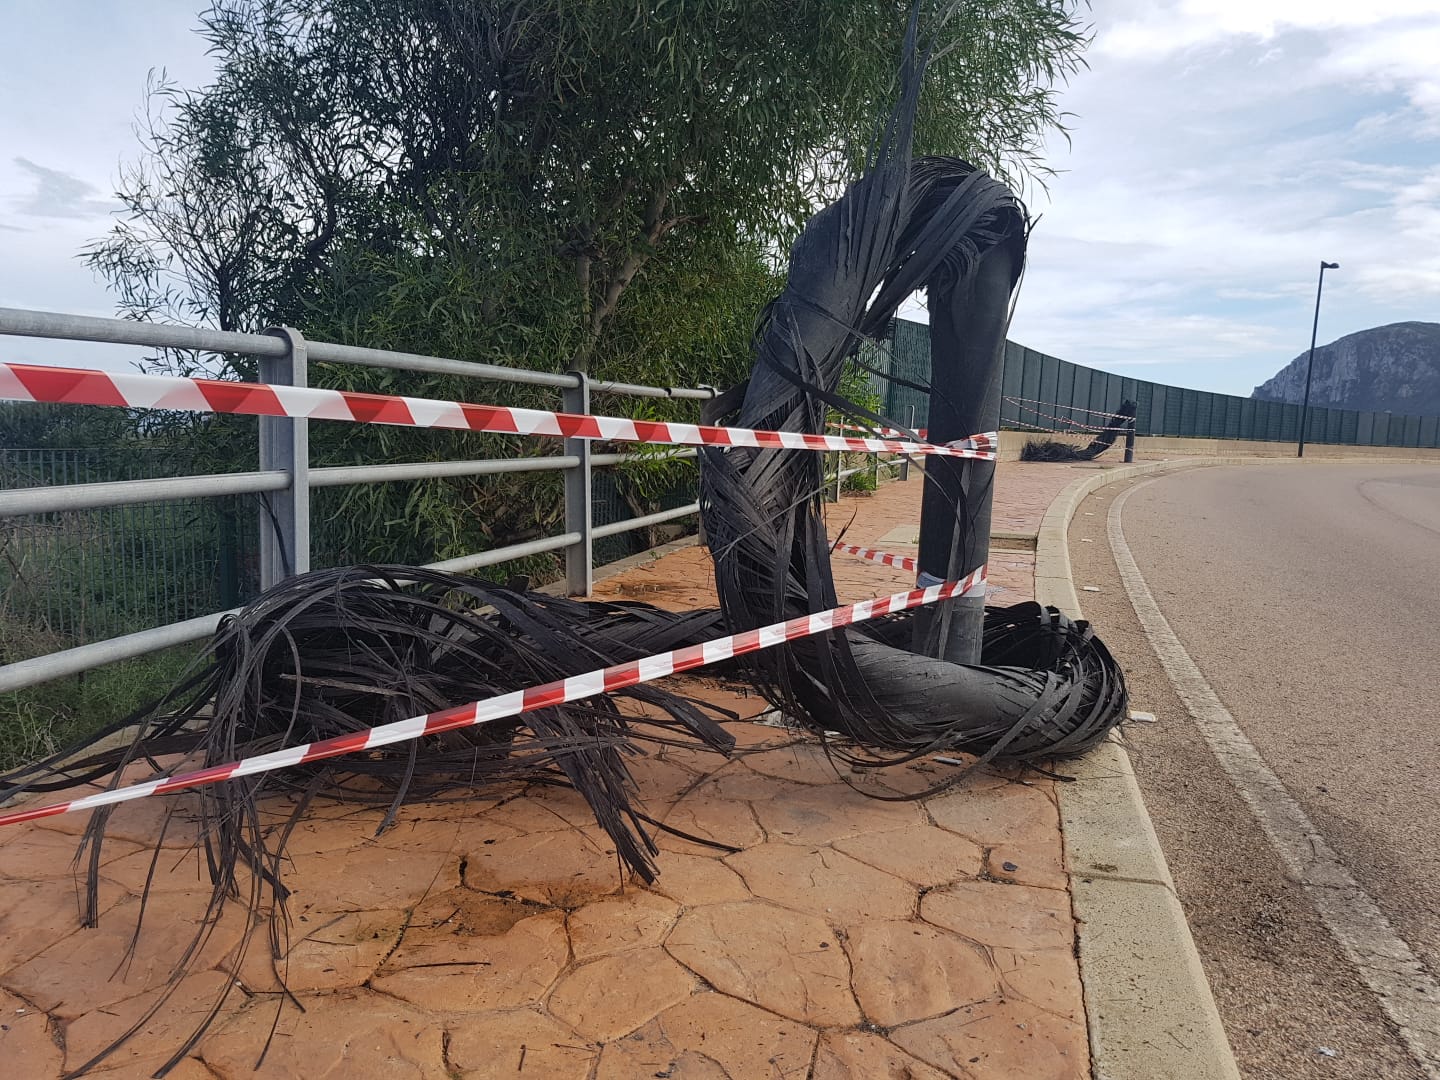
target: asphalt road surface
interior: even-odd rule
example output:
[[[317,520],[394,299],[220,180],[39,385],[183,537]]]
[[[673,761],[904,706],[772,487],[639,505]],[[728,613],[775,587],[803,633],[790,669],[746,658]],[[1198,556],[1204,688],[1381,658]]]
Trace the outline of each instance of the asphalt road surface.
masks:
[[[1308,464],[1199,469],[1109,486],[1085,503],[1071,525],[1070,546],[1075,582],[1101,589],[1079,594],[1086,615],[1126,668],[1134,708],[1155,712],[1158,723],[1130,725],[1137,775],[1171,866],[1242,1072],[1253,1078],[1433,1078],[1440,1074],[1415,1048],[1434,1047],[1440,1008],[1387,1009],[1339,942],[1354,912],[1333,913],[1330,895],[1299,883],[1263,822],[1268,794],[1242,791],[1216,755],[1213,723],[1182,703],[1127,594],[1107,530],[1112,502],[1124,498],[1117,519],[1138,576],[1219,703],[1283,786],[1272,795],[1315,829],[1307,842],[1322,858],[1332,852],[1335,875],[1352,875],[1374,919],[1349,933],[1389,932],[1395,948],[1418,961],[1419,978],[1394,975],[1411,994],[1440,978],[1440,467]]]

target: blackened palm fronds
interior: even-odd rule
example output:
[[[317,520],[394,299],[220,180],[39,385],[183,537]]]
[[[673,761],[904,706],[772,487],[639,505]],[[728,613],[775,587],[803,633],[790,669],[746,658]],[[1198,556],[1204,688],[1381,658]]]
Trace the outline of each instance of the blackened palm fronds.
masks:
[[[667,612],[644,604],[584,602],[506,588],[465,576],[409,567],[364,566],[314,572],[282,583],[224,622],[210,645],[208,665],[130,723],[138,729],[126,745],[99,750],[116,732],[104,732],[52,758],[0,778],[0,798],[108,777],[112,787],[148,762],[156,773],[213,766],[285,747],[326,739],[710,640],[721,635],[719,611]],[[285,955],[284,849],[288,837],[315,799],[329,797],[389,804],[378,830],[387,828],[407,801],[463,796],[507,780],[565,783],[585,798],[624,867],[652,882],[657,847],[644,823],[654,821],[631,803],[634,788],[623,757],[646,737],[730,752],[735,740],[716,722],[726,711],[644,684],[596,697],[278,772],[198,788],[199,845],[211,878],[211,894],[192,940],[177,958],[169,988],[133,1027],[78,1071],[91,1068],[147,1023],[177,986],[232,899],[239,898],[248,927],[267,926],[271,957]],[[93,813],[78,855],[89,871],[84,921],[95,923],[104,840],[111,807]],[[298,796],[286,821],[265,817],[265,796],[284,790]],[[224,995],[166,1068],[179,1063],[223,1005]],[[625,697],[648,707],[641,718],[621,711]]]
[[[836,394],[843,365],[862,339],[875,336],[904,299],[920,286],[962,296],[989,253],[1004,250],[1013,288],[1023,257],[1027,214],[1008,189],[959,159],[909,159],[910,133],[923,60],[903,72],[901,96],[866,174],[809,223],[793,247],[786,291],[768,308],[756,341],[756,364],[743,394],[728,395],[723,405],[736,425],[817,433],[829,406],[874,420]],[[874,764],[902,761],[938,749],[970,750],[987,759],[1026,761],[1092,747],[1124,715],[1125,691],[1118,667],[1085,627],[1037,607],[1022,618],[1042,625],[1010,633],[1009,662],[970,667],[916,654],[858,629],[841,630],[745,658],[746,672],[771,703],[814,732],[844,736],[855,759]],[[720,602],[731,632],[837,604],[821,503],[821,463],[816,455],[783,450],[701,450],[701,514],[714,562]],[[958,519],[969,520],[963,494],[953,509]],[[980,387],[947,387],[949,394],[976,394]],[[907,56],[916,56],[913,36],[907,43]]]
[[[1119,407],[1116,413],[1111,415],[1107,424],[1086,447],[1081,448],[1053,439],[1029,439],[1022,449],[1021,460],[1050,462],[1061,461],[1086,461],[1093,460],[1113,445],[1119,436],[1135,428],[1136,402],[1127,399]]]
[[[0,798],[108,777],[114,785],[147,760],[156,771],[217,765],[284,747],[331,738],[838,606],[820,501],[822,458],[806,451],[701,449],[701,507],[722,609],[675,614],[637,603],[582,603],[411,567],[355,567],[304,574],[264,594],[220,628],[207,663],[161,702],[130,719],[137,732],[123,748],[100,749],[115,729],[53,758],[0,778]],[[284,848],[290,832],[316,798],[331,796],[388,804],[383,830],[408,800],[463,795],[502,780],[564,782],[584,796],[624,865],[649,882],[656,850],[623,760],[636,739],[684,740],[727,752],[734,744],[704,705],[644,684],[623,691],[276,773],[237,779],[198,789],[199,837],[213,886],[207,908],[168,985],[173,993],[232,898],[240,898],[251,926],[267,926],[271,957],[284,955]],[[828,407],[898,427],[837,395],[842,365],[863,339],[874,337],[918,286],[963,289],[990,252],[1003,249],[1018,274],[1027,223],[1024,209],[1006,188],[958,159],[909,157],[923,67],[911,16],[898,106],[879,135],[867,174],[813,220],[793,247],[789,283],[762,321],[751,380],[716,401],[710,417],[730,412],[741,427],[822,432]],[[879,767],[940,749],[969,751],[982,760],[1032,762],[1093,747],[1124,714],[1125,690],[1119,668],[1087,626],[1034,603],[987,611],[981,665],[963,666],[909,652],[910,616],[899,616],[754,653],[745,666],[767,700],[822,736],[855,765]],[[93,921],[108,810],[94,814],[81,847],[89,869],[88,921]],[[288,818],[276,825],[261,813],[264,796],[282,790],[297,796]],[[79,1070],[90,1068],[146,1024],[169,996],[163,993],[132,1028]],[[182,1059],[223,1007],[224,996],[161,1073]],[[644,719],[625,714],[617,697],[648,705]]]
[[[0,796],[55,788],[118,774],[137,761],[179,754],[202,768],[292,745],[326,739],[712,639],[721,633],[718,611],[671,613],[642,604],[585,602],[504,588],[472,577],[409,567],[363,566],[321,571],[291,579],[260,597],[222,625],[210,647],[210,665],[141,716],[131,718],[141,729],[130,744],[95,754],[78,747],[0,779]],[[331,793],[392,803],[387,827],[400,803],[497,781],[560,774],[587,798],[629,867],[650,880],[652,844],[629,815],[621,750],[647,726],[665,727],[687,740],[725,752],[734,741],[701,705],[653,686],[641,685],[584,701],[538,710],[520,718],[428,736],[415,745],[385,748],[275,774],[253,787],[250,802],[263,790],[287,788]],[[627,697],[654,707],[659,716],[641,721],[623,715],[614,699]],[[232,789],[222,784],[202,797],[224,801]],[[227,806],[222,820],[247,808]]]
[[[1107,735],[1127,706],[1123,675],[1110,653],[1086,622],[1072,620],[1054,608],[1031,602],[985,609],[982,666],[949,665],[955,678],[942,686],[915,683],[912,672],[900,666],[873,667],[877,698],[916,717],[916,756],[941,739],[946,748],[975,754],[981,760],[1034,765],[1047,759],[1081,754]],[[902,646],[910,640],[913,612],[856,628],[858,634],[886,646]],[[894,755],[874,755],[864,747],[838,749],[852,764],[892,764]],[[1015,708],[1025,708],[1025,723],[1015,723]]]

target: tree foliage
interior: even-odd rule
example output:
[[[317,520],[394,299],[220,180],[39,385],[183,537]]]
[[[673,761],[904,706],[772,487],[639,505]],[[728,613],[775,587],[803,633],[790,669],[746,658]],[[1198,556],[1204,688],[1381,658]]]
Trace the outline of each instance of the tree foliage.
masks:
[[[219,0],[200,17],[217,69],[212,85],[192,90],[158,82],[142,132],[143,157],[121,177],[126,219],[90,252],[91,264],[112,282],[125,313],[250,331],[283,321],[321,338],[549,370],[585,369],[602,378],[665,384],[728,383],[745,371],[752,320],[776,289],[778,257],[807,217],[854,175],[893,92],[899,44],[911,4],[895,0]],[[1062,124],[1055,88],[1080,64],[1085,39],[1074,0],[922,0],[921,27],[934,49],[916,149],[965,156],[1014,181],[1041,174],[1039,139]],[[479,456],[474,441],[369,429],[334,434],[317,425],[320,458]],[[475,390],[431,379],[329,371],[315,382],[473,398]],[[482,486],[448,482],[457,515],[471,515]],[[372,492],[368,517],[394,521],[405,507]]]

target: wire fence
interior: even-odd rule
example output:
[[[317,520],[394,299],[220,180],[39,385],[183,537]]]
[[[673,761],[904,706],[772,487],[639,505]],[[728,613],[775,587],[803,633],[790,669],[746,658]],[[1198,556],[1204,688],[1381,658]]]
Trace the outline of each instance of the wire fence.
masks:
[[[0,665],[238,606],[259,594],[258,499],[244,496],[222,496],[0,518]],[[0,448],[0,490],[184,476],[202,470],[184,455],[168,450],[132,446],[117,448]],[[594,475],[594,523],[601,526],[688,504],[697,497],[692,465],[690,479],[672,483],[655,497],[640,499],[612,469]],[[595,565],[604,565],[694,530],[694,521],[679,521],[596,540]],[[342,489],[317,490],[314,538],[317,566],[352,560],[327,527],[340,511]],[[558,567],[548,574],[531,559],[523,568],[541,579],[558,576]],[[563,513],[558,484],[548,494],[555,516]],[[509,569],[501,565],[493,573],[503,578]]]
[[[240,497],[223,497],[0,517],[0,663],[13,662],[63,648],[235,606],[256,592],[256,514]],[[158,478],[185,474],[187,462],[168,451],[130,448],[0,449],[0,490]]]

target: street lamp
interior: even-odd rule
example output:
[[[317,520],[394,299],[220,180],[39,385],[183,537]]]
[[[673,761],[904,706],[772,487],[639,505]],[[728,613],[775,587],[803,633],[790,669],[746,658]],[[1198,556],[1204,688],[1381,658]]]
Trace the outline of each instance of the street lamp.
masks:
[[[1328,269],[1339,269],[1339,264],[1321,260],[1320,267],[1311,343],[1307,365],[1307,371],[1300,423],[1298,450],[1297,457],[1303,458],[1307,428],[1309,400],[1313,370],[1313,358],[1318,330],[1318,321],[1321,293],[1323,289],[1324,272]]]

